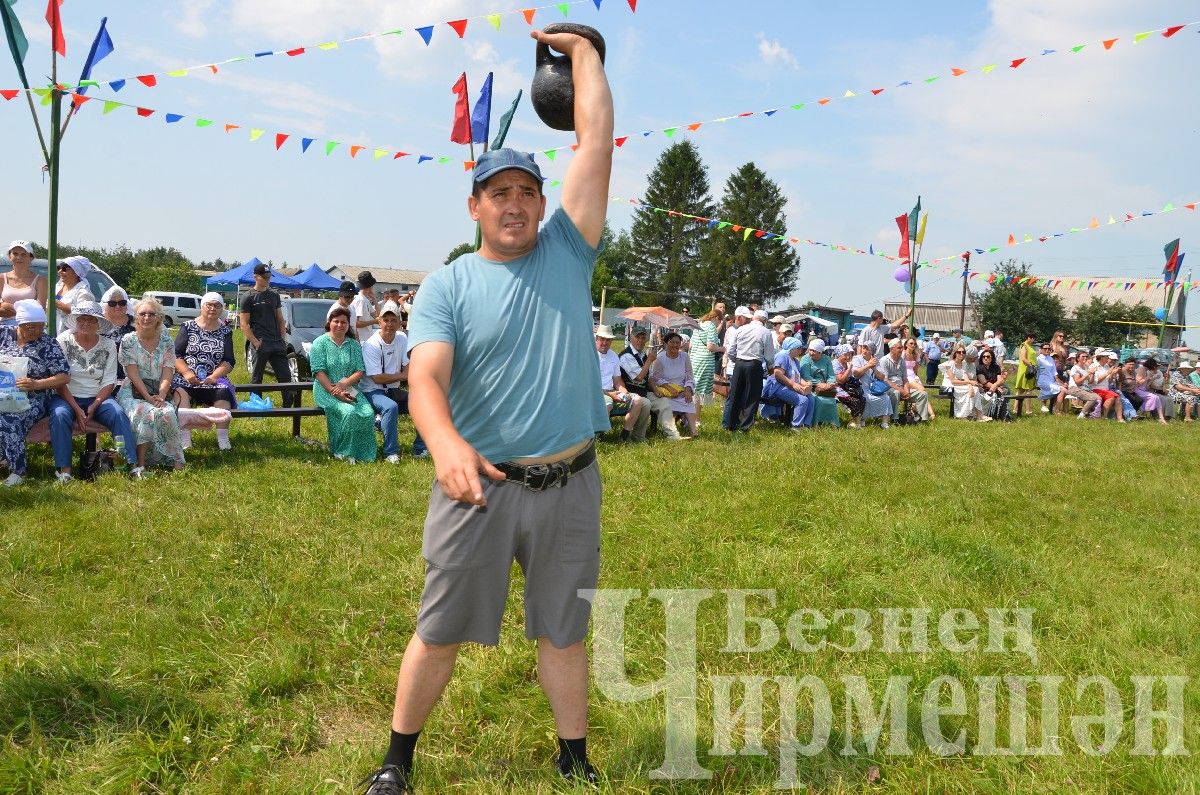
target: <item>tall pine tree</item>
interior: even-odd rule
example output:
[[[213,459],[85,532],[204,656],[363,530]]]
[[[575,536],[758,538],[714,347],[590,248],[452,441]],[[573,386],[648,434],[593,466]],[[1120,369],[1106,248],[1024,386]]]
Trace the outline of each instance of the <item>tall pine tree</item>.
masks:
[[[639,288],[665,293],[680,293],[685,291],[700,263],[700,246],[706,234],[705,227],[689,219],[642,207],[635,212],[629,238],[638,260],[631,275]],[[706,166],[702,162],[695,146],[689,141],[676,142],[663,153],[648,177],[648,185],[643,197],[644,204],[705,217],[711,216],[713,211]],[[638,296],[640,302],[672,307],[684,302],[670,295]]]
[[[722,230],[711,228],[701,249],[701,267],[693,271],[689,286],[694,293],[722,298],[731,304],[767,304],[792,294],[801,260],[784,238],[764,239],[732,232],[729,228]],[[750,161],[728,178],[717,216],[758,229],[781,233],[786,230],[785,198],[776,183]]]

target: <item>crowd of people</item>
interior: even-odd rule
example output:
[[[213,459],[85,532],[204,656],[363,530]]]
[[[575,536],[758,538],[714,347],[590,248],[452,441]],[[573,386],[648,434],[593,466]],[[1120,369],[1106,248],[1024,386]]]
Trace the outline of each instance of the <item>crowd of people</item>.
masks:
[[[182,424],[180,411],[204,406],[219,409],[214,421],[218,451],[230,451],[229,420],[238,403],[230,375],[236,363],[231,324],[227,322],[223,297],[213,291],[202,296],[200,316],[182,323],[174,339],[166,329],[162,305],[151,296],[134,302],[120,286],[113,286],[97,302],[87,289],[86,274],[93,266],[83,256],[59,260],[57,289],[49,297],[45,280],[31,270],[33,247],[27,241],[14,241],[7,251],[14,268],[4,275],[0,296],[0,368],[13,379],[0,402],[0,462],[9,471],[2,484],[15,487],[27,477],[27,436],[38,421],[47,419],[57,482],[73,481],[74,436],[98,424],[111,432],[117,452],[135,478],[145,477],[150,468],[183,469],[192,441],[191,431]],[[352,287],[352,300],[331,305],[324,334],[315,340],[310,354],[315,404],[324,410],[332,456],[351,463],[377,460],[376,415],[383,438],[383,459],[399,464],[398,415],[407,412],[407,338],[401,326],[411,307],[413,293],[374,301],[374,278],[366,271]],[[254,269],[255,286],[240,303],[240,325],[256,354],[251,383],[260,383],[267,363],[281,382],[290,382],[280,298],[269,286],[271,269],[262,263]],[[46,335],[46,300],[54,300],[64,326],[56,338]],[[284,407],[300,406],[299,390],[284,390]],[[415,457],[429,455],[418,433],[413,449]]]
[[[1010,361],[1002,332],[986,331],[980,340],[967,339],[959,329],[951,336],[915,337],[909,332],[908,314],[890,322],[876,309],[865,327],[830,344],[818,335],[798,335],[795,326],[756,307],[738,306],[730,317],[718,301],[689,338],[669,329],[656,329],[651,345],[649,328],[628,326],[624,351],[618,356],[611,348],[615,335],[608,325],[595,329],[602,390],[610,415],[625,417],[619,441],[644,441],[653,417],[668,440],[689,439],[698,434],[700,407],[724,395],[721,425],[728,431],[747,431],[758,418],[786,423],[796,432],[823,425],[861,429],[873,418],[883,430],[895,423],[929,422],[937,416],[930,392],[948,399],[951,417],[981,422],[1012,420],[1014,399],[1036,401],[1042,413],[1072,413],[1081,419],[1111,418],[1124,423],[1143,415],[1164,423],[1173,415],[1192,422],[1200,404],[1200,371],[1185,359],[1170,371],[1152,356],[1136,359],[1105,348],[1069,347],[1063,331],[1037,346],[1033,332],[1025,335]]]

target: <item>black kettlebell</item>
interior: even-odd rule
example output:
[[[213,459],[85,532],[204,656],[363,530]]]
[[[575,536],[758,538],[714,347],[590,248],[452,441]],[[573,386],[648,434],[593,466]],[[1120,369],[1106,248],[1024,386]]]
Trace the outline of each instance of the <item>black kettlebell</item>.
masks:
[[[531,88],[531,102],[540,119],[551,128],[564,131],[574,131],[574,96],[571,61],[566,55],[554,55],[548,45],[539,42],[536,47],[536,68]],[[588,39],[596,49],[603,64],[605,56],[605,41],[597,30],[585,25],[570,23],[556,23],[544,27],[544,33],[571,33]]]

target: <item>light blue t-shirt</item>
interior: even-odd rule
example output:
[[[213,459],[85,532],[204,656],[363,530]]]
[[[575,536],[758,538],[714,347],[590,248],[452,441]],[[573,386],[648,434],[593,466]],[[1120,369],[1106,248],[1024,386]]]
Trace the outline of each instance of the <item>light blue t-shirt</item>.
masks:
[[[447,266],[430,274],[423,282],[413,308],[409,331],[409,350],[431,341],[449,342],[454,348],[449,401],[454,427],[481,455],[493,462],[548,455],[570,447],[611,426],[601,393],[596,387],[600,377],[594,342],[590,288],[597,250],[588,245],[561,207],[542,228],[534,251],[510,262],[493,262],[474,253],[462,255]]]

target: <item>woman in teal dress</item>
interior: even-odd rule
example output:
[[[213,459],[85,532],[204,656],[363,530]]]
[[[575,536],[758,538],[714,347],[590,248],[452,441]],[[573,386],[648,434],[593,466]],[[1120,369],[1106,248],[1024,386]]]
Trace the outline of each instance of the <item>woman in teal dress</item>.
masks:
[[[375,461],[377,452],[374,422],[374,410],[370,402],[355,386],[365,373],[365,366],[360,345],[355,339],[348,337],[350,318],[348,310],[336,305],[328,316],[325,326],[327,333],[314,340],[310,353],[310,363],[315,382],[313,387],[314,401],[326,413],[329,447],[334,457],[351,463]]]
[[[825,342],[814,335],[809,340],[806,353],[799,361],[798,370],[801,380],[811,383],[814,397],[814,408],[811,425],[827,424],[836,427],[840,426],[840,418],[838,413],[836,395],[836,378],[832,359],[824,354]]]

